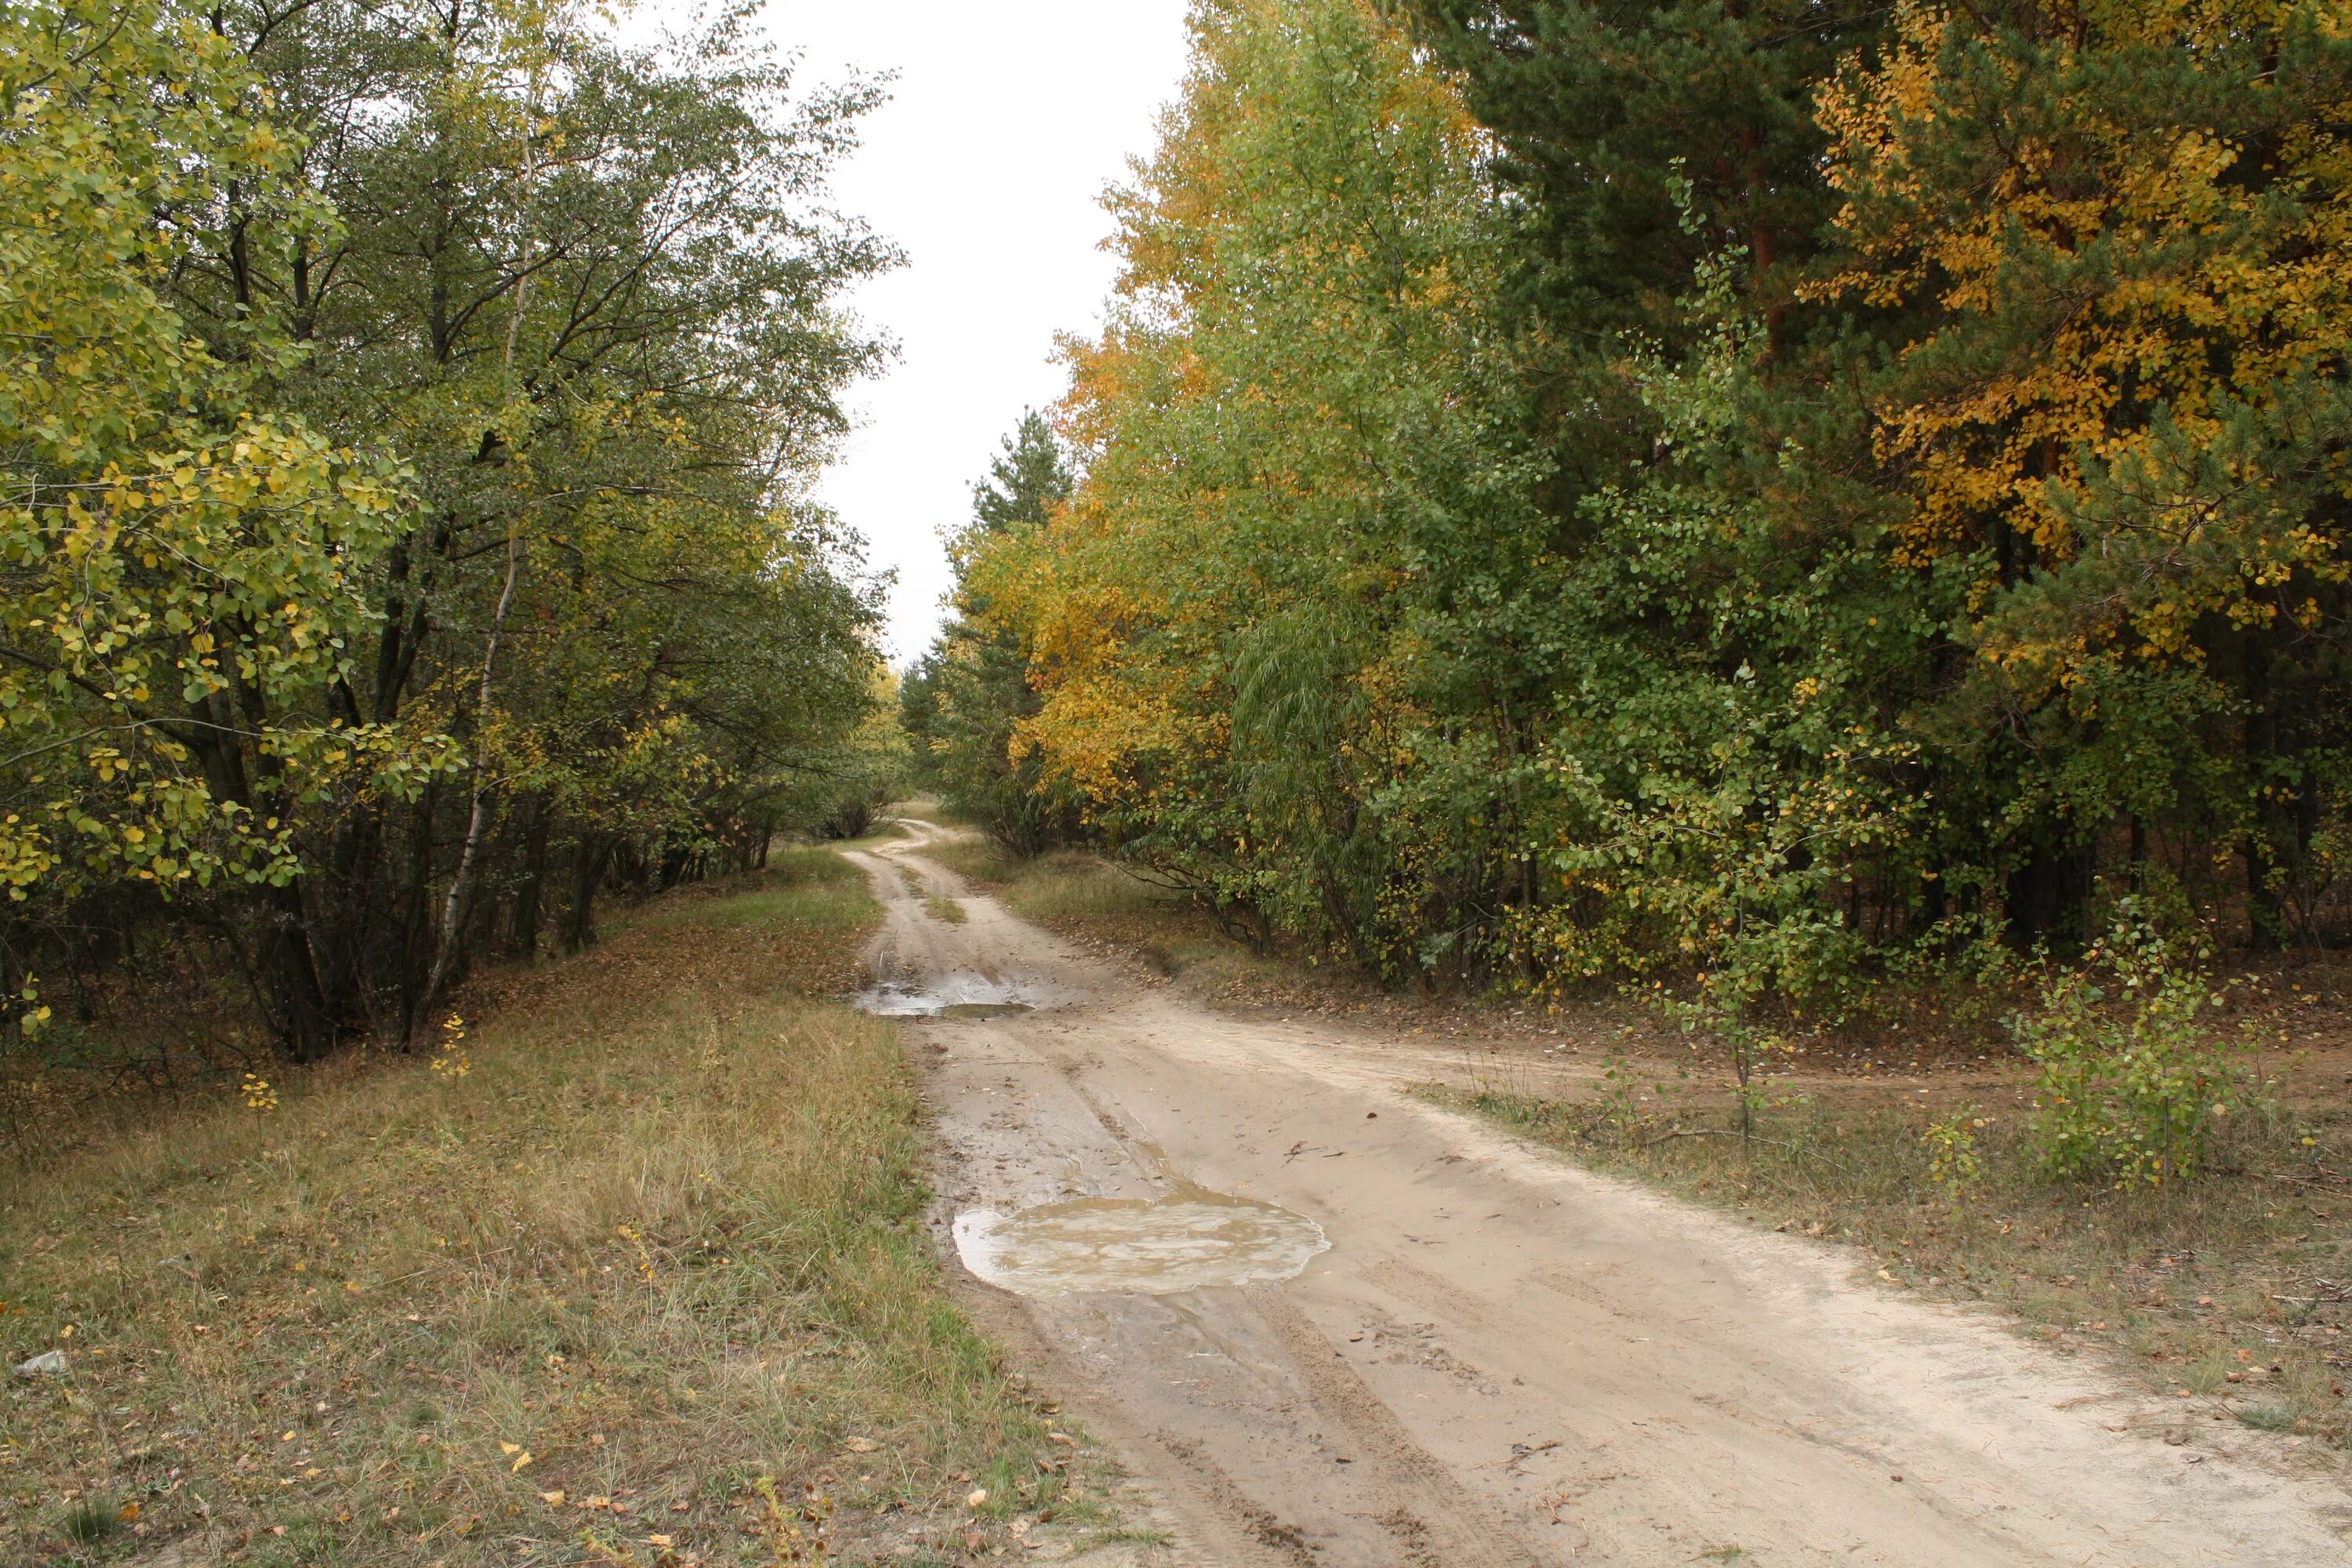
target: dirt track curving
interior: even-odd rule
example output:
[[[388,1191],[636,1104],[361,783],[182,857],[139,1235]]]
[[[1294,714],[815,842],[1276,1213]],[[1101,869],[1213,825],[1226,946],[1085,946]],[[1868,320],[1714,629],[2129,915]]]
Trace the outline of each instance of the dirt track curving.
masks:
[[[1728,1561],[1945,1565],[2337,1564],[2352,1559],[2352,1503],[2335,1487],[2208,1446],[2158,1441],[2183,1413],[2017,1339],[1989,1320],[1853,1282],[1853,1255],[1794,1237],[1769,1235],[1557,1162],[1406,1092],[1433,1075],[1426,1049],[1211,1014],[1013,918],[922,855],[935,829],[909,823],[910,837],[859,859],[890,911],[872,960],[894,995],[984,995],[1038,1010],[922,1022],[944,1146],[940,1185],[955,1210],[1003,1215],[1080,1198],[1158,1200],[1200,1190],[1276,1205],[1318,1224],[1330,1245],[1286,1281],[1144,1294],[1003,1295],[975,1282],[1044,1382],[1151,1484],[1186,1563],[1230,1568],[1479,1568]],[[934,919],[900,868],[928,893],[963,900],[964,923]]]

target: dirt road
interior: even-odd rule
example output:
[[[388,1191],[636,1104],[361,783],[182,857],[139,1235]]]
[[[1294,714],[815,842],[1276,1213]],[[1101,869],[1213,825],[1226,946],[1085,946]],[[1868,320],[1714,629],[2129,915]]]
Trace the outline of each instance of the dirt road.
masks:
[[[1568,1166],[1406,1092],[1433,1076],[1431,1054],[1300,1026],[1220,1017],[1076,950],[968,892],[922,852],[935,830],[910,823],[911,838],[859,858],[890,910],[874,955],[884,1009],[922,1015],[962,1257],[1003,1285],[1000,1317],[1079,1418],[1150,1482],[1186,1562],[1226,1568],[1474,1568],[1732,1561],[1939,1565],[2339,1564],[2352,1560],[2352,1507],[2339,1489],[2217,1448],[2202,1420],[2020,1341],[1990,1321],[1853,1281],[1855,1254],[1738,1224]]]

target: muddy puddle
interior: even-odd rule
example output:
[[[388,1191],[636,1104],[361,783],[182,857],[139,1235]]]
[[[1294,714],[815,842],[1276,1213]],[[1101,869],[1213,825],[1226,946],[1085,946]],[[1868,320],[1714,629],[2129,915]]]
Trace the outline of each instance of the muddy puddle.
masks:
[[[1097,1198],[1035,1206],[1016,1211],[972,1210],[958,1215],[953,1230],[960,1257],[975,1277],[1020,1294],[1040,1297],[1087,1292],[1164,1295],[1213,1287],[1275,1282],[1294,1277],[1329,1245],[1319,1225],[1278,1206],[1188,1185],[1158,1200]]]
[[[970,1019],[995,1017],[1064,1005],[1079,998],[1068,988],[1034,976],[1006,979],[966,972],[919,981],[898,978],[882,980],[856,995],[854,1005],[868,1014],[888,1017]]]
[[[1028,994],[1025,987],[971,977],[940,984],[918,985],[887,981],[867,989],[855,997],[855,1005],[861,1010],[878,1016],[898,1017],[985,1018],[1028,1012],[1046,1004],[1044,998]]]

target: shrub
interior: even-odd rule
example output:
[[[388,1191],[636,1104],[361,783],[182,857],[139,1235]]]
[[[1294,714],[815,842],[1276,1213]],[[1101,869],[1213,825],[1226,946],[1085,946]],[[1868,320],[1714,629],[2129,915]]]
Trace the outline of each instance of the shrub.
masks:
[[[2189,954],[2168,941],[2126,900],[2108,937],[2088,952],[2082,967],[2059,973],[2042,987],[2040,1008],[2011,1022],[2020,1047],[2041,1068],[2035,1093],[2035,1134],[2046,1171],[2054,1178],[2112,1177],[2117,1184],[2160,1183],[2194,1173],[2205,1162],[2215,1127],[2242,1102],[2242,1077],[2228,1062],[2228,1047],[2200,1022],[2200,1013],[2220,1001]]]
[[[1956,1208],[1963,1204],[1982,1179],[1982,1163],[1975,1132],[1988,1124],[1971,1105],[1929,1123],[1921,1137],[1929,1160],[1928,1179]]]

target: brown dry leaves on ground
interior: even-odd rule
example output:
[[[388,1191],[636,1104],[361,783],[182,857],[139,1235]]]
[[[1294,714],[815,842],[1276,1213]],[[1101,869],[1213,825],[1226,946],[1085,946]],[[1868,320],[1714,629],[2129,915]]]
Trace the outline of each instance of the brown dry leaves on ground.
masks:
[[[1040,1414],[947,1300],[919,1223],[921,1134],[914,1087],[893,1029],[823,998],[855,980],[860,935],[876,912],[855,873],[827,852],[807,852],[736,885],[654,901],[586,958],[478,983],[462,1003],[465,1039],[431,1058],[353,1059],[280,1082],[270,1110],[225,1096],[47,1167],[12,1171],[0,1215],[0,1345],[11,1361],[58,1349],[70,1369],[0,1386],[0,1557],[26,1563],[170,1562],[296,1565],[812,1562],[821,1514],[831,1540],[914,1547],[895,1561],[958,1562],[1024,1514],[1076,1509]]]

